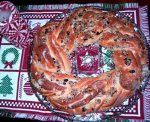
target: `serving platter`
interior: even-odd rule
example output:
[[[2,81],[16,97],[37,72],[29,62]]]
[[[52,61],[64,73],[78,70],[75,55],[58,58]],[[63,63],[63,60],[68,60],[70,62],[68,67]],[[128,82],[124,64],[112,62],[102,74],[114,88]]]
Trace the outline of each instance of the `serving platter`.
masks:
[[[124,107],[125,106],[121,105],[119,106],[106,111],[103,111],[95,113],[91,113],[83,116],[81,115],[74,115],[61,111],[60,111],[53,107],[49,101],[47,101],[45,97],[40,94],[40,93],[35,90],[34,85],[33,88],[37,97],[46,108],[50,111],[58,116],[71,121],[90,121],[88,120],[96,121],[109,119],[113,118],[122,114],[133,106],[138,101],[145,89],[150,78],[150,74],[148,73],[147,73],[139,88],[137,89],[132,97],[128,99],[129,103],[130,104]],[[113,62],[111,58],[111,51],[108,50],[102,47],[100,47],[99,50],[100,56],[101,56],[99,60],[100,61],[102,65],[101,66],[102,69],[100,69],[101,72],[105,72],[112,69],[114,65],[113,66]],[[147,45],[147,41],[144,35],[138,26],[134,23],[135,29],[135,31],[139,31],[139,32],[144,40],[145,45],[147,48],[147,62],[149,63],[148,53],[149,53]],[[65,13],[59,15],[51,21],[59,21],[66,16],[73,10],[71,10],[64,12]],[[31,52],[29,60],[29,74],[30,78],[32,77],[30,71],[30,63],[32,59],[32,45],[31,47]],[[125,18],[127,17],[118,12],[116,12],[116,16],[120,18]],[[104,9],[105,13],[106,12],[111,10],[108,10]],[[81,74],[84,78],[84,74],[81,73]],[[119,111],[115,111],[113,110],[118,110],[116,109],[118,108]],[[90,50],[89,48],[88,50]],[[79,72],[78,70],[77,72]]]

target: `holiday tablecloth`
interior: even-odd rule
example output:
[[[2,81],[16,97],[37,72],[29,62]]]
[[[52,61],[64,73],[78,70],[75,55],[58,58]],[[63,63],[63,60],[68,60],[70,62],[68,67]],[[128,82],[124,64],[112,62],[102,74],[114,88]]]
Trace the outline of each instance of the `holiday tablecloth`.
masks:
[[[23,49],[16,48],[15,46],[10,43],[4,38],[0,35],[0,112],[1,116],[5,116],[4,115],[16,118],[25,118],[36,119],[46,121],[46,120],[61,121],[67,121],[53,114],[45,108],[43,104],[39,102],[39,101],[33,92],[30,84],[27,67],[27,63],[29,54],[29,48]],[[35,33],[39,28],[50,20],[54,20],[54,18],[59,17],[56,19],[61,19],[66,11],[80,6],[94,6],[102,8],[110,8],[119,10],[123,14],[129,17],[139,26],[145,35],[149,44],[150,44],[149,27],[148,22],[148,18],[147,14],[148,10],[147,6],[140,7],[137,3],[128,3],[124,4],[113,4],[115,5],[109,4],[74,4],[52,5],[40,5],[18,6],[18,8],[22,16],[33,30]],[[122,114],[117,118],[121,119],[125,119],[137,121],[148,120],[150,119],[150,84],[148,84],[145,91],[142,96],[129,110]],[[126,100],[123,104],[124,107],[129,105],[130,100]],[[118,111],[123,108],[118,108],[117,109],[113,109],[110,111]],[[14,63],[7,63],[12,62]]]

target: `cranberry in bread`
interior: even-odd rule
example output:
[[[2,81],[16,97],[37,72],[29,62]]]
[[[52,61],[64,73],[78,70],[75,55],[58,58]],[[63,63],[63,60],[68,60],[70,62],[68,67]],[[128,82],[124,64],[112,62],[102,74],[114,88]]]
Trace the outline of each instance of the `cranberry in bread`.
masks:
[[[32,60],[31,65],[32,83],[39,93],[46,97],[46,98],[53,106],[59,110],[67,112],[73,114],[78,114],[83,115],[88,113],[102,111],[110,109],[112,107],[120,105],[123,101],[130,97],[141,84],[144,77],[148,72],[146,49],[144,45],[144,40],[141,35],[140,32],[136,31],[134,24],[126,18],[118,18],[114,12],[105,12],[95,8],[85,7],[75,10],[60,22],[50,22],[45,25],[39,30],[35,36],[33,49],[32,50]],[[72,54],[76,52],[77,48],[86,47],[90,45],[94,45],[98,46],[103,47],[112,52],[112,59],[114,64],[114,68],[109,71],[104,72],[94,76],[90,74],[87,74],[83,77],[77,73],[78,74],[73,74],[72,70],[74,66],[71,60]],[[86,61],[86,63],[90,62],[92,59]]]

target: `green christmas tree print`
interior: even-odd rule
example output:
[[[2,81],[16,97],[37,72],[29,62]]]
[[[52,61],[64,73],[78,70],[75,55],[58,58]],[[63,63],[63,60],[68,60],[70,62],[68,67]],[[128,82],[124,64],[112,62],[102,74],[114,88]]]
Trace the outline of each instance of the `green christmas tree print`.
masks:
[[[10,86],[12,85],[11,81],[12,79],[7,75],[1,79],[2,81],[0,84],[0,94],[4,94],[3,95],[5,98],[7,94],[13,94],[12,91],[14,89]]]

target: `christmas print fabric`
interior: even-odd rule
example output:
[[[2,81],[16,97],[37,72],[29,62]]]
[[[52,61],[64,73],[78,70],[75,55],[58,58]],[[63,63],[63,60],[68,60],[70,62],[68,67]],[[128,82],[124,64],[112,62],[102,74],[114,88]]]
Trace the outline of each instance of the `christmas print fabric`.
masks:
[[[29,46],[33,39],[33,34],[25,20],[23,19],[19,12],[16,8],[15,5],[14,5],[8,1],[2,1],[4,2],[0,2],[0,16],[1,14],[0,21],[0,34],[1,34],[14,45],[17,47],[22,48],[27,48],[25,47]]]
[[[2,35],[0,38],[0,93],[0,109],[6,110],[13,113],[13,117],[21,117],[41,120],[44,121],[52,120],[55,121],[66,121],[66,120],[57,116],[53,114],[48,110],[46,108],[37,98],[34,93],[29,80],[28,71],[28,60],[30,48],[28,47],[25,49],[20,49],[16,47],[5,38]],[[98,74],[110,70],[111,67],[113,67],[113,63],[111,60],[111,52],[103,48],[99,48],[95,46],[91,45],[85,49],[83,48],[77,49],[76,53],[77,63],[76,67],[74,67],[80,74],[89,73],[93,74],[93,72]],[[24,19],[30,27],[35,34],[38,29],[42,26],[51,20],[54,21],[58,16],[57,20],[61,19],[62,15],[66,15],[66,11],[83,5],[73,4],[68,4],[64,5],[59,5],[55,6],[47,5],[40,6],[32,5],[29,6],[30,11],[23,11],[19,13]],[[144,114],[145,116],[144,107],[144,97],[142,96],[131,108],[117,118],[135,119],[144,120]],[[141,26],[142,22],[140,18],[140,10],[141,10],[137,4],[129,5],[131,4],[126,4],[122,10],[120,10],[121,13],[129,17],[139,26]],[[109,112],[117,112],[129,105],[132,99],[127,99],[120,107],[112,108]],[[101,4],[87,4],[87,6],[97,6],[101,7],[105,5]],[[94,114],[93,116],[98,118],[99,114]],[[86,64],[91,68],[87,70]],[[73,55],[72,60],[72,63],[74,59],[75,60]],[[98,56],[102,55],[102,59]],[[104,67],[100,70],[99,67]],[[103,53],[97,53],[101,51]],[[64,113],[59,112],[63,115]],[[93,119],[92,117],[88,120]],[[96,62],[101,62],[99,64]],[[76,73],[76,70],[73,71]],[[82,120],[85,118],[81,118]]]

